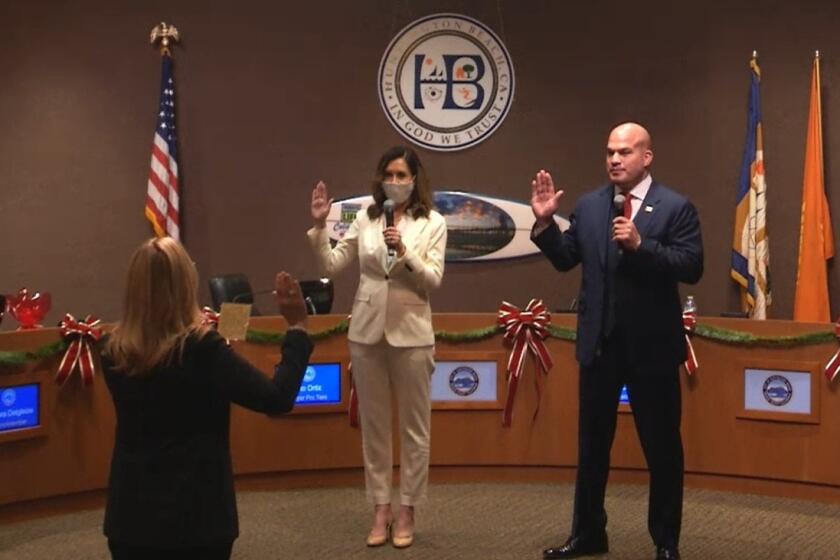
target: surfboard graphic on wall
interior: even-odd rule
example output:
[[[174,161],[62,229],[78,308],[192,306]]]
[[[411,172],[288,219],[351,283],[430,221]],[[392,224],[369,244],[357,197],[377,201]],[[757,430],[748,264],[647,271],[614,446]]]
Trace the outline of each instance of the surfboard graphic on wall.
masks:
[[[446,218],[448,233],[445,260],[451,262],[488,261],[523,257],[539,253],[538,249],[530,240],[530,233],[534,220],[530,205],[514,201],[457,191],[436,191],[434,195],[435,208]],[[367,208],[373,201],[371,195],[366,195],[335,201],[332,206],[326,222],[330,237],[334,241],[341,239],[355,218],[357,212]],[[568,220],[559,216],[554,217],[562,231],[569,227]]]

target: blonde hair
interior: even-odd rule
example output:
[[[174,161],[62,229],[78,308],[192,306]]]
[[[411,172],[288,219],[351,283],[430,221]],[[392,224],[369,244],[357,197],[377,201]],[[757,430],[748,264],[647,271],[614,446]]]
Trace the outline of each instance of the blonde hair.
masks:
[[[198,275],[194,264],[186,251],[180,243],[169,237],[149,239],[136,250],[129,265],[125,291],[123,317],[109,337],[105,351],[115,363],[116,368],[130,375],[149,371],[155,367],[172,360],[176,347],[182,352],[187,337],[195,333],[202,337],[208,328],[202,325],[202,317],[198,304]]]

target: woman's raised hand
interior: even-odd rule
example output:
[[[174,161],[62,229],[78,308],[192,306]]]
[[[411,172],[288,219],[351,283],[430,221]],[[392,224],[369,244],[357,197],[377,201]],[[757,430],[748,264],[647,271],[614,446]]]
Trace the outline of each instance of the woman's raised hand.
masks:
[[[301,289],[298,282],[286,272],[278,272],[275,278],[275,296],[280,314],[284,316],[290,327],[293,326],[300,328],[305,328],[307,324],[307,312]]]
[[[326,219],[329,213],[333,199],[329,198],[327,187],[323,181],[319,181],[313,189],[311,203],[311,214],[316,227],[322,228],[326,226]]]

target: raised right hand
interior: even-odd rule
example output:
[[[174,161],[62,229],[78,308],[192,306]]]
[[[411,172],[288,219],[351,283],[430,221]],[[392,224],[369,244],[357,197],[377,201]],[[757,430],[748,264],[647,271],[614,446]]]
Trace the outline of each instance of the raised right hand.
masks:
[[[559,201],[565,191],[559,190],[555,192],[555,187],[551,175],[544,170],[539,170],[531,184],[531,204],[532,210],[538,222],[548,223],[553,220],[553,215],[559,210]]]
[[[326,219],[329,213],[333,199],[329,198],[326,185],[323,181],[319,181],[312,190],[311,211],[311,215],[316,226],[322,228],[326,226]]]
[[[278,272],[275,278],[275,295],[280,314],[284,317],[290,327],[306,328],[308,315],[300,286],[287,272]]]

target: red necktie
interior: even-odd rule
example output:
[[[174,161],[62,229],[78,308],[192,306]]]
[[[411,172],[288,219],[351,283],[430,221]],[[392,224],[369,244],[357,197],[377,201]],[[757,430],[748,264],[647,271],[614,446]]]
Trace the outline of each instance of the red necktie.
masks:
[[[632,196],[628,193],[625,198],[624,203],[623,211],[624,213],[624,217],[630,219],[632,216]]]

